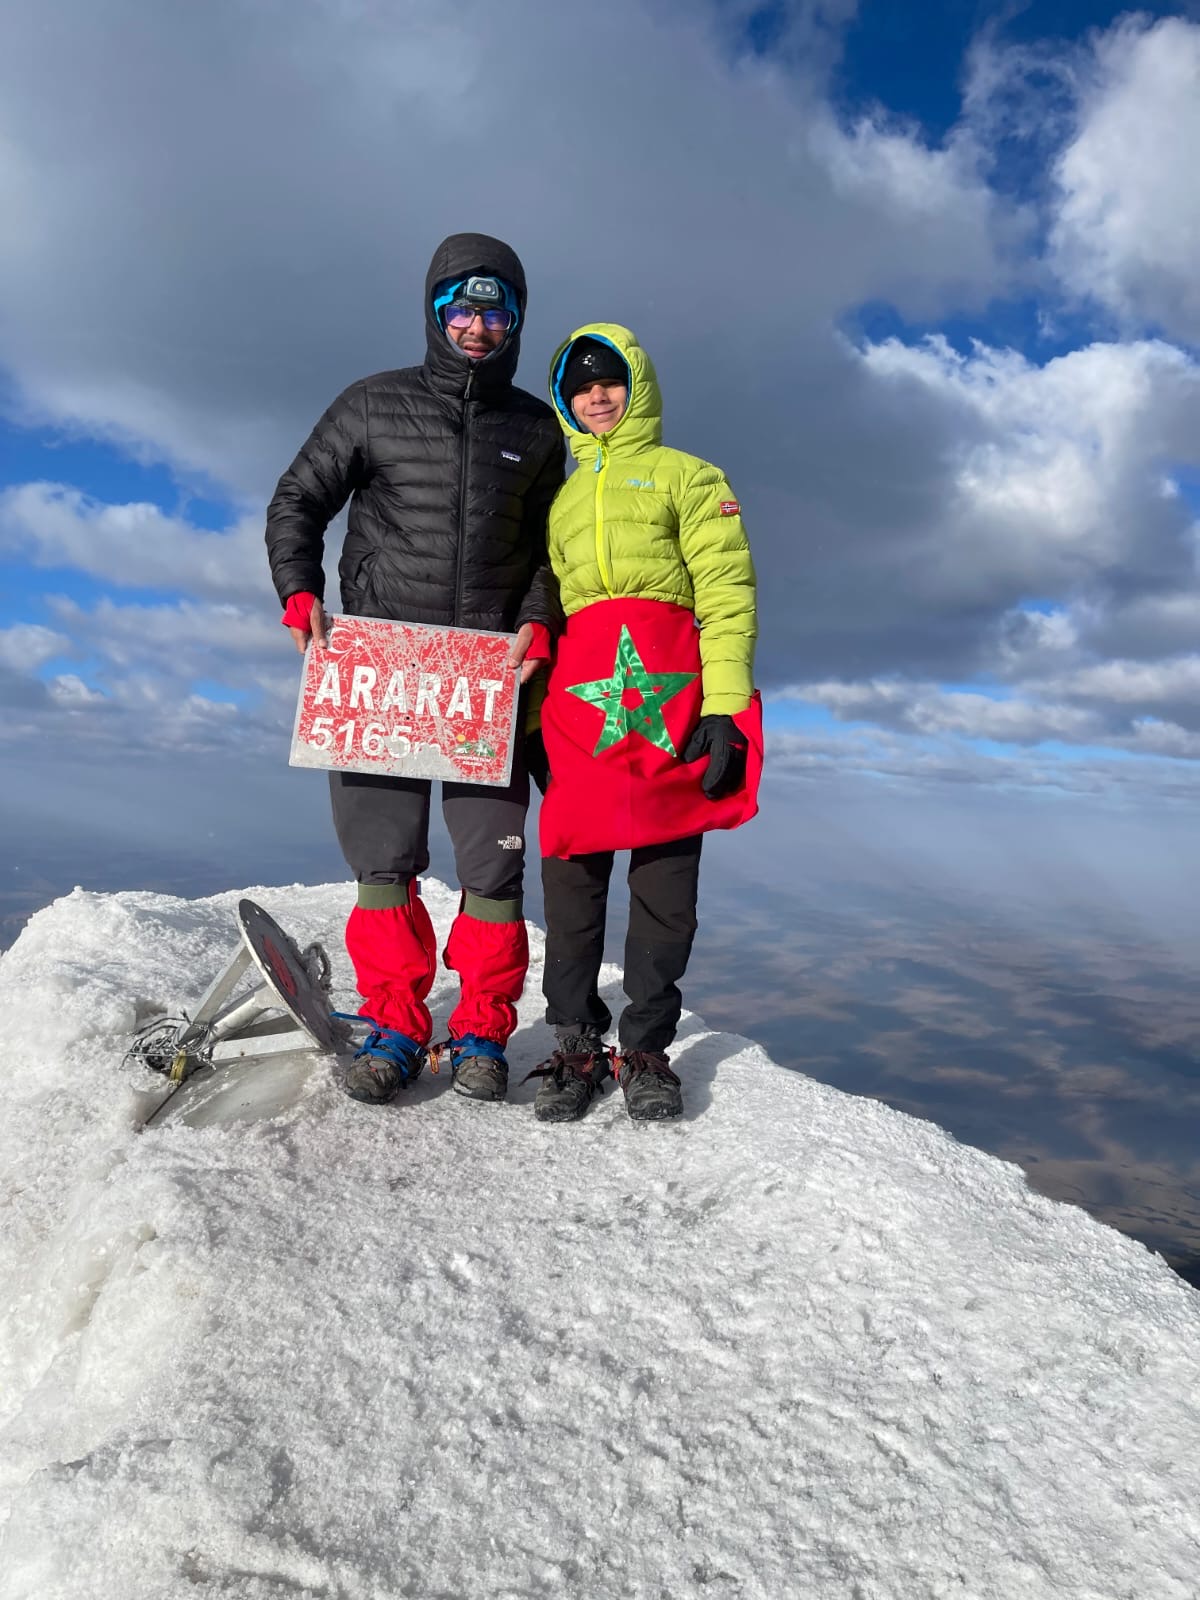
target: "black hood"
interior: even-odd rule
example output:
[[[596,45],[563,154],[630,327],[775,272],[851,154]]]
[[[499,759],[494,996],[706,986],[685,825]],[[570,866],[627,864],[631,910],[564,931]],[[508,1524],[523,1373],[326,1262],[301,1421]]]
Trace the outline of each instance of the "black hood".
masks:
[[[510,386],[516,371],[525,312],[527,291],[524,269],[516,253],[502,241],[483,234],[465,233],[448,236],[438,247],[433,256],[425,283],[425,310],[427,349],[425,365],[431,384],[441,392],[460,395],[464,392],[468,375],[474,371],[472,394],[493,394]],[[509,283],[517,294],[520,315],[516,327],[501,346],[482,360],[472,361],[454,346],[432,311],[435,286],[449,279],[461,279],[473,274],[497,276]]]

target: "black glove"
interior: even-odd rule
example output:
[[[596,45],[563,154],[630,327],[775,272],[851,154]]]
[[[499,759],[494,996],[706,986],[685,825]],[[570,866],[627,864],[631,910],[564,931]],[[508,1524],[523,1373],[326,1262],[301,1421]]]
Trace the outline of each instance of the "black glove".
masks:
[[[540,730],[533,730],[525,736],[524,753],[527,771],[541,793],[545,795],[550,779],[550,771],[543,737]]]
[[[710,714],[701,718],[684,748],[681,759],[686,763],[698,760],[708,753],[708,765],[701,782],[702,792],[711,800],[721,799],[736,791],[744,781],[749,740],[730,715],[724,714]]]

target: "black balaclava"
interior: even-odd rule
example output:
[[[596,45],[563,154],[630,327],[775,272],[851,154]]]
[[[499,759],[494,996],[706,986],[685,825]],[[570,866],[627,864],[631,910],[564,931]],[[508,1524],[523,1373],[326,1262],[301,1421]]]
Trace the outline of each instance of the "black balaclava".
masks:
[[[470,233],[450,235],[435,250],[425,283],[425,314],[427,337],[426,370],[431,386],[448,395],[461,396],[471,375],[473,395],[495,394],[510,386],[517,366],[527,293],[525,274],[520,259],[509,246],[491,236]],[[481,360],[471,361],[451,342],[433,307],[436,289],[444,282],[465,279],[472,275],[493,276],[504,280],[516,293],[519,321],[496,351]]]

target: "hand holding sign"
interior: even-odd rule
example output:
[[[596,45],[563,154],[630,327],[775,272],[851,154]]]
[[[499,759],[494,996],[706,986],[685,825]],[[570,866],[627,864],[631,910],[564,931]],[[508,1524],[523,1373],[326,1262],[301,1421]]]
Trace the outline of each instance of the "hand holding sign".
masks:
[[[511,648],[507,664],[510,669],[521,668],[520,683],[524,686],[551,658],[550,632],[544,624],[525,623],[518,631]]]
[[[288,599],[282,620],[291,633],[298,651],[304,653],[311,636],[320,648],[325,648],[327,644],[326,623],[322,603],[315,595],[305,592],[292,594]]]

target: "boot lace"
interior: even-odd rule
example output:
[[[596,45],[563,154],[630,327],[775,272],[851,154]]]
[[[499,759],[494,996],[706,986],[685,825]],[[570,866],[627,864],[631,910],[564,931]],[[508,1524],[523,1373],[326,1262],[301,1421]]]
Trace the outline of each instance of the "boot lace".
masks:
[[[570,1077],[582,1078],[595,1088],[602,1089],[604,1080],[614,1073],[615,1049],[599,1046],[578,1051],[556,1049],[550,1057],[533,1068],[521,1081],[523,1083],[534,1077],[552,1077],[555,1087],[561,1089]]]
[[[660,1052],[634,1050],[623,1053],[618,1059],[616,1075],[619,1081],[629,1079],[643,1073],[649,1073],[667,1080],[677,1086],[681,1086],[681,1080],[671,1068],[666,1055]]]

